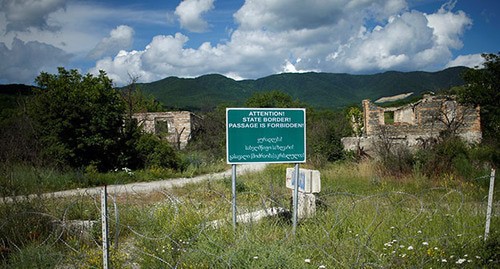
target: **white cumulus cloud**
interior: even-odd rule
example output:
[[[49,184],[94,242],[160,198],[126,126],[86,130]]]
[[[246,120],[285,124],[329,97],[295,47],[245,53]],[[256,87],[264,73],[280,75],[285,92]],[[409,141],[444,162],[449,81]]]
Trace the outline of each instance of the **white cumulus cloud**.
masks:
[[[179,18],[180,23],[181,27],[188,30],[192,32],[203,32],[208,31],[209,25],[202,17],[203,14],[213,9],[214,7],[214,0],[184,0],[176,7],[175,13]]]
[[[111,31],[109,37],[103,38],[89,54],[89,57],[93,59],[97,59],[105,55],[113,55],[117,54],[121,50],[131,49],[130,48],[133,42],[134,30],[130,27],[126,25],[120,25]]]
[[[129,73],[138,74],[141,81],[150,81],[170,76],[192,77],[210,73],[227,74],[235,78],[256,78],[282,72],[300,72],[310,70],[326,72],[351,72],[356,73],[377,72],[389,70],[427,70],[432,71],[443,68],[452,59],[452,51],[462,46],[461,36],[472,24],[471,20],[463,11],[454,11],[452,5],[445,5],[434,13],[428,14],[409,9],[405,0],[342,0],[320,1],[282,0],[247,0],[233,16],[238,27],[231,31],[230,38],[216,44],[204,43],[197,48],[187,47],[189,36],[180,33],[155,36],[143,50],[123,51],[114,56],[99,60],[91,72],[103,69],[113,76],[116,83],[126,83]],[[192,21],[202,21],[200,30],[206,30],[207,22],[203,21],[200,14],[213,8],[213,1],[205,2],[204,8],[200,8],[202,1],[189,0],[181,2],[175,13],[189,19],[188,12],[179,7],[196,6],[190,9]],[[185,19],[183,27],[187,28],[189,20]],[[191,31],[197,27],[190,27]]]
[[[450,61],[446,66],[447,67],[462,66],[464,66],[472,68],[476,67],[480,67],[482,66],[484,62],[484,58],[479,54],[473,54],[469,55],[461,55]]]

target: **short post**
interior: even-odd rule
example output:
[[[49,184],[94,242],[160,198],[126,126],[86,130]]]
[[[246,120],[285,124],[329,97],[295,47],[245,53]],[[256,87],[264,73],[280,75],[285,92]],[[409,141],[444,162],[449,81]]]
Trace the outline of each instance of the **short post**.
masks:
[[[103,264],[103,268],[105,269],[109,268],[109,252],[108,231],[108,222],[107,201],[107,186],[105,185],[101,192],[101,213],[102,235],[102,244]]]
[[[298,199],[299,179],[299,163],[295,164],[295,175],[294,173],[295,178],[295,182],[293,192],[293,217],[292,215],[293,223],[292,234],[295,235],[296,231],[298,216]]]
[[[232,164],[232,208],[233,218],[232,216],[233,222],[233,226],[234,230],[236,230],[237,220],[237,216],[236,197],[236,164]]]
[[[297,210],[296,216],[295,216],[298,222],[301,219],[313,217],[316,212],[316,198],[315,193],[319,193],[321,190],[321,184],[320,173],[318,170],[302,169],[297,173],[297,170],[294,168],[286,168],[286,187],[293,190],[292,193],[292,199],[295,199],[293,195],[297,195],[296,212]],[[295,188],[298,184],[298,194],[295,194]],[[298,180],[297,178],[297,174],[299,174]]]
[[[484,239],[486,241],[489,235],[490,226],[492,210],[493,200],[494,187],[495,175],[495,169],[491,169],[490,180],[488,200],[486,219],[486,221]]]

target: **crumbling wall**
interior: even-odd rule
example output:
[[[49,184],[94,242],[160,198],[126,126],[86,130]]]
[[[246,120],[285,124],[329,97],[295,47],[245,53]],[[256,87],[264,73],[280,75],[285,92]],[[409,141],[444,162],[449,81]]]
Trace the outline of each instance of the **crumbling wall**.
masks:
[[[133,115],[144,132],[158,135],[160,138],[168,141],[178,149],[184,149],[191,138],[192,134],[199,124],[199,117],[188,111],[174,111],[172,112],[159,112],[137,113]]]
[[[481,138],[479,107],[472,107],[459,104],[453,97],[447,96],[434,96],[426,95],[423,99],[417,102],[400,107],[393,107],[385,108],[375,105],[368,100],[363,100],[363,106],[365,118],[364,136],[380,135],[383,131],[394,136],[406,136],[410,135],[419,136],[437,136],[444,131],[451,131],[458,135],[464,136],[469,142],[479,142]],[[388,113],[393,113],[393,122],[386,123]]]
[[[361,147],[369,151],[373,149],[373,145],[378,138],[382,137],[391,139],[396,143],[403,143],[412,148],[417,147],[425,141],[429,139],[434,139],[444,132],[449,132],[460,136],[466,141],[470,143],[480,143],[482,136],[480,122],[479,107],[474,107],[462,105],[455,100],[453,96],[436,96],[426,95],[418,102],[399,107],[390,107],[386,108],[375,105],[369,100],[362,100],[364,122],[363,137],[358,138],[352,137],[342,139],[345,149],[351,150],[355,150]]]

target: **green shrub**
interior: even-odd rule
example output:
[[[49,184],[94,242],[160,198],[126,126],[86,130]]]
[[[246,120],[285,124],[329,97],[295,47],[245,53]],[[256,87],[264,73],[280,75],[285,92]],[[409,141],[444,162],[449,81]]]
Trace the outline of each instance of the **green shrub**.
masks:
[[[169,142],[161,140],[157,137],[151,134],[143,134],[138,141],[136,145],[136,149],[140,158],[146,167],[152,167],[157,166],[175,169],[176,170],[182,170],[185,168],[182,163],[181,159],[170,144]]]
[[[490,166],[489,160],[492,153],[491,149],[487,147],[469,145],[458,137],[448,137],[448,138],[441,140],[429,149],[423,150],[419,150],[416,154],[416,161],[424,174],[430,177],[438,177],[444,174],[450,174],[458,176],[464,179],[471,179],[486,174]]]

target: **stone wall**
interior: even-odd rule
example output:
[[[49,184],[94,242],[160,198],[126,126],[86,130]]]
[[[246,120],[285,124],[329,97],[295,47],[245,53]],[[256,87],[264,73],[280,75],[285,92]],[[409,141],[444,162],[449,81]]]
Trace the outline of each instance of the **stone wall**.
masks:
[[[481,138],[479,107],[470,107],[459,104],[453,97],[447,96],[434,96],[426,95],[420,101],[400,107],[394,107],[384,108],[375,105],[368,100],[363,100],[363,108],[365,117],[364,122],[365,126],[364,131],[364,136],[381,135],[383,132],[392,136],[406,136],[410,135],[419,136],[436,136],[445,131],[449,131],[462,136],[469,142],[480,142]],[[384,122],[392,116],[393,122]]]
[[[137,113],[132,116],[138,121],[139,126],[141,126],[144,132],[158,135],[162,139],[169,141],[175,147],[179,149],[184,149],[191,138],[192,134],[199,125],[200,118],[194,114],[188,111],[176,111],[172,112],[159,112]]]
[[[390,107],[386,108],[375,105],[369,100],[362,100],[364,126],[363,131],[363,136],[359,138],[355,137],[343,138],[342,141],[346,150],[355,150],[360,147],[367,151],[373,150],[373,144],[382,137],[392,139],[394,143],[405,144],[411,148],[417,147],[429,139],[435,139],[443,132],[450,132],[460,136],[466,141],[470,143],[479,143],[482,138],[480,123],[479,107],[472,107],[459,104],[452,96],[437,96],[425,95],[422,99],[417,102],[398,107]]]

